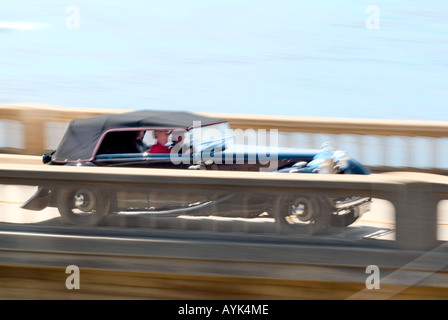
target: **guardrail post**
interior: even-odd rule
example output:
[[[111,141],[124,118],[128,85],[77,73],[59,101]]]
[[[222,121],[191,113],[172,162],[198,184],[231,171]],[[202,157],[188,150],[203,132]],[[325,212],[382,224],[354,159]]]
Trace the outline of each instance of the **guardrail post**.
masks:
[[[408,182],[405,187],[405,194],[398,192],[393,201],[396,211],[396,240],[399,247],[404,249],[423,250],[428,250],[433,248],[438,245],[437,236],[437,211],[438,199],[433,195],[430,183],[414,182]]]
[[[44,127],[45,119],[45,111],[39,110],[30,109],[25,111],[20,112],[20,121],[24,124],[25,132],[25,147],[24,154],[33,155],[42,155],[44,149],[45,137],[45,125]]]

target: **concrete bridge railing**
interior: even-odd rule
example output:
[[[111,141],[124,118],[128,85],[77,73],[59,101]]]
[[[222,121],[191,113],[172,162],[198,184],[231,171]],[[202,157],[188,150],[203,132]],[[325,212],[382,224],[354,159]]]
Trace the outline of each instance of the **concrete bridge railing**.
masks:
[[[228,119],[232,128],[246,130],[250,129],[279,130],[279,147],[319,148],[323,143],[329,143],[335,148],[344,150],[375,171],[406,170],[448,174],[448,122],[442,121],[381,120],[373,119],[342,119],[283,116],[224,114],[201,114]],[[30,155],[40,155],[56,148],[70,120],[103,114],[128,112],[133,109],[101,109],[71,108],[28,103],[0,105],[0,152]]]
[[[437,237],[438,207],[439,202],[448,198],[448,177],[433,174],[413,173],[402,174],[398,173],[364,175],[290,174],[254,172],[247,172],[243,175],[239,172],[225,171],[154,169],[100,167],[53,166],[0,164],[0,183],[7,185],[29,185],[34,186],[43,185],[55,187],[111,188],[132,190],[136,191],[155,188],[161,192],[169,192],[173,188],[212,192],[237,192],[275,196],[277,206],[273,208],[278,211],[285,197],[301,194],[337,196],[365,196],[387,200],[393,204],[395,211],[396,246],[401,249],[427,250],[441,244]]]

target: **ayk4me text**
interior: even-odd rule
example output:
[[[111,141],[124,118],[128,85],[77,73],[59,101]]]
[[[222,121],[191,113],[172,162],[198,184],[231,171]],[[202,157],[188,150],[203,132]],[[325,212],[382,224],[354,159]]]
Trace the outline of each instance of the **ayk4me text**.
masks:
[[[203,315],[207,317],[214,313],[224,315],[268,315],[268,305],[251,305],[253,304],[245,305],[229,305],[225,304],[224,306],[220,308],[209,306],[208,307],[202,306],[193,306],[186,304],[183,306],[179,307],[178,314],[181,315]]]

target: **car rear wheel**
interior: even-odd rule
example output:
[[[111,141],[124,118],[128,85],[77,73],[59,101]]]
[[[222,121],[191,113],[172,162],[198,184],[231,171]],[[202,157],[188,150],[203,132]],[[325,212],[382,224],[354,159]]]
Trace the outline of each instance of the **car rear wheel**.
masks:
[[[57,206],[60,214],[64,221],[70,224],[89,226],[98,224],[107,214],[109,212],[110,202],[105,192],[101,191],[84,188],[72,189],[67,188],[59,191],[57,198]]]
[[[309,196],[301,196],[282,198],[277,200],[276,210],[274,208],[274,216],[281,232],[296,232],[308,234],[315,234],[321,232],[328,226],[332,211],[325,197],[311,195]]]

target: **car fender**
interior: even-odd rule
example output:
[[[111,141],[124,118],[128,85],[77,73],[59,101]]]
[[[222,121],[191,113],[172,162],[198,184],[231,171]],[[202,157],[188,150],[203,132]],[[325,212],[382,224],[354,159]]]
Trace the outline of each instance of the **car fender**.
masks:
[[[39,211],[44,209],[49,206],[53,195],[52,190],[46,187],[40,186],[38,189],[31,198],[26,201],[21,207],[21,208],[30,210]]]

